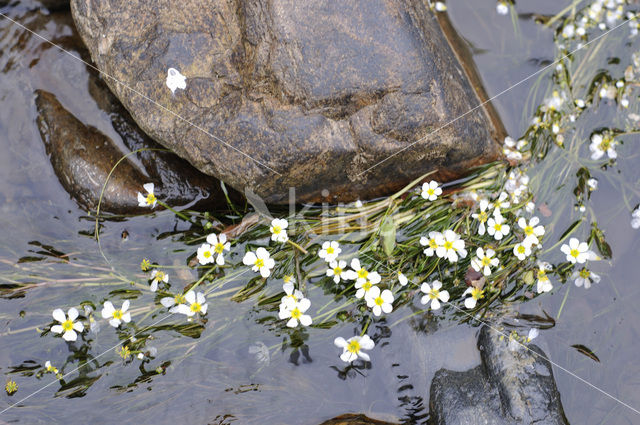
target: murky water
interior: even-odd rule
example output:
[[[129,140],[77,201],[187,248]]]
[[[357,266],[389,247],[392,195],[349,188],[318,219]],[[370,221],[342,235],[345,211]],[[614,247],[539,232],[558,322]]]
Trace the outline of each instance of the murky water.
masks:
[[[72,114],[118,141],[119,136],[89,94],[87,66],[5,20],[0,20],[0,136],[3,152],[0,156],[0,278],[0,373],[14,378],[21,388],[12,398],[1,392],[0,410],[54,381],[51,385],[0,416],[0,423],[75,423],[80,416],[85,423],[253,423],[314,424],[343,413],[358,412],[381,419],[419,423],[427,419],[429,382],[435,371],[443,367],[463,371],[479,363],[475,347],[475,327],[443,323],[437,332],[405,318],[410,312],[400,308],[368,333],[384,336],[372,354],[372,369],[346,371],[331,340],[353,334],[353,325],[306,330],[305,349],[280,348],[288,335],[279,333],[253,301],[230,302],[228,296],[210,297],[208,323],[200,338],[185,337],[169,329],[153,332],[159,352],[150,363],[124,363],[113,350],[95,358],[119,342],[115,331],[92,334],[89,354],[81,344],[66,345],[59,339],[40,337],[38,329],[50,322],[51,309],[90,300],[99,305],[112,290],[127,288],[127,280],[142,280],[138,262],[145,256],[161,264],[183,266],[196,247],[185,236],[189,227],[169,212],[102,223],[102,248],[107,259],[123,276],[113,274],[92,237],[94,221],[64,191],[52,169],[35,122],[34,90],[52,91]],[[636,409],[640,407],[640,364],[635,360],[640,346],[640,285],[640,232],[631,230],[629,210],[640,201],[640,137],[626,135],[617,165],[597,174],[600,184],[589,203],[613,250],[613,260],[597,263],[593,269],[602,275],[602,281],[587,291],[572,284],[557,285],[553,293],[522,305],[520,311],[556,317],[556,327],[543,331],[538,341],[553,361]],[[448,1],[450,19],[473,48],[473,55],[490,97],[528,76],[556,58],[552,31],[534,22],[535,15],[553,15],[572,2],[556,1],[517,2],[517,17],[497,16],[494,0]],[[554,371],[568,419],[575,424],[632,424],[640,421],[635,413],[560,369]],[[69,13],[49,13],[26,1],[19,5],[3,7],[2,12],[75,53],[80,54]],[[540,91],[531,91],[538,78],[534,77],[493,101],[510,134],[517,138],[528,126],[533,108],[544,98],[545,74],[541,75]],[[554,214],[563,216],[550,230],[552,242],[581,214],[573,208],[572,187],[562,187],[564,176],[532,171],[533,183],[546,195],[536,203],[547,203]],[[623,58],[592,64],[620,76],[630,55],[640,48],[637,39],[625,39],[618,45],[607,45],[609,58]],[[90,364],[61,385],[51,376],[27,376],[30,368],[39,369],[47,359],[67,372],[86,358]],[[597,110],[581,117],[579,125],[587,134],[620,111],[613,105],[600,105]],[[177,287],[195,278],[179,267],[170,278]],[[596,362],[571,347],[580,344],[592,349],[601,362]],[[248,348],[270,347],[268,357],[260,362]],[[134,307],[152,304],[153,294],[145,293],[132,302]],[[34,283],[29,289],[8,292],[13,280]],[[312,296],[319,307],[332,300],[319,289]],[[23,257],[57,257],[58,261],[15,262]],[[225,291],[247,282],[242,276],[225,284]],[[147,313],[140,308],[133,313],[138,319]],[[72,258],[73,267],[59,258]],[[167,323],[185,322],[173,317]],[[558,250],[549,257],[558,259]]]

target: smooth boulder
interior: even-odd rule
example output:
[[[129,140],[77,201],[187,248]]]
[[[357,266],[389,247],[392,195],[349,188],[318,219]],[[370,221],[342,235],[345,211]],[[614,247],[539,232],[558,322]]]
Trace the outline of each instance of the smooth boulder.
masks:
[[[430,12],[426,2],[415,0],[347,0],[343,2],[282,0],[196,0],[147,2],[139,0],[71,0],[71,8],[76,25],[96,65],[107,75],[106,82],[145,132],[207,174],[215,176],[239,190],[250,189],[269,203],[287,203],[290,187],[296,188],[296,201],[348,201],[388,194],[430,170],[438,170],[437,179],[446,180],[462,176],[473,166],[497,159],[505,132],[490,104],[480,106],[486,97],[465,48],[451,29],[446,15]],[[165,82],[168,68],[176,68],[186,76],[186,89],[171,92]]]
[[[482,363],[477,367],[465,372],[459,372],[442,369],[436,372],[431,384],[430,395],[430,410],[431,420],[434,425],[459,425],[474,424],[497,425],[519,424],[568,425],[553,376],[552,367],[543,351],[535,344],[527,344],[528,350],[518,344],[515,349],[509,349],[509,339],[502,334],[484,325],[480,331],[478,342]]]

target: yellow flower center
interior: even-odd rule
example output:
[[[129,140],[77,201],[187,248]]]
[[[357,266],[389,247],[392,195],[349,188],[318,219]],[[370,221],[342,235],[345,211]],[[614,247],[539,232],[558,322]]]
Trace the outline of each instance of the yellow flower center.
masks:
[[[62,323],[62,327],[65,332],[73,329],[73,322],[70,320],[66,320],[66,321]]]
[[[202,307],[200,303],[194,302],[196,303],[191,304],[190,309],[191,311],[195,313],[200,312]]]
[[[279,226],[273,226],[273,233],[275,234],[279,234],[282,230],[283,229]]]
[[[333,269],[334,275],[338,275],[339,276],[342,272],[343,271],[342,268],[338,267],[336,267]]]
[[[259,258],[257,260],[256,258],[255,265],[256,267],[260,268],[264,267],[264,260]]]
[[[523,254],[526,252],[526,248],[524,246],[520,245],[517,249],[518,253]]]
[[[453,246],[452,242],[448,241],[445,241],[444,245],[443,245],[445,249],[447,249],[448,250],[453,248]]]
[[[491,262],[491,258],[487,256],[484,256],[481,261],[482,266],[489,266]]]
[[[427,188],[427,193],[430,195],[434,195],[434,189],[430,188],[428,190]]]
[[[174,298],[175,303],[178,304],[182,304],[186,302],[184,295],[176,295]]]
[[[122,311],[120,310],[115,310],[112,314],[113,318],[118,320],[122,319],[123,315]]]
[[[221,243],[217,243],[214,248],[214,251],[218,254],[222,254],[224,249],[224,245]]]
[[[579,273],[579,276],[582,278],[586,279],[590,277],[590,271],[586,269],[582,269]]]
[[[570,256],[577,258],[579,256],[580,252],[576,249],[572,249],[570,252]]]
[[[155,276],[154,280],[158,281],[159,282],[164,280],[165,274],[164,272],[160,271],[158,271]]]
[[[428,295],[430,299],[437,299],[439,295],[439,290],[435,289],[430,290]]]
[[[357,354],[360,350],[361,347],[360,346],[359,342],[355,340],[351,340],[353,341],[350,341],[346,348],[347,348],[348,351],[354,354]]]
[[[366,291],[369,291],[371,289],[372,285],[373,284],[369,281],[367,281],[363,284],[362,288]]]
[[[301,317],[302,313],[299,309],[298,306],[291,311],[291,317],[295,319],[299,319]]]
[[[500,231],[502,227],[503,226],[499,223],[495,223],[494,225],[494,229],[497,231]]]
[[[603,138],[603,139],[599,146],[602,151],[606,151],[610,148],[611,142],[612,141],[608,138]]]
[[[538,270],[538,278],[539,280],[544,281],[548,280],[548,278],[545,270]]]
[[[154,194],[152,193],[148,193],[146,197],[146,200],[147,204],[151,205],[156,202],[156,198]]]
[[[435,239],[430,239],[429,242],[429,247],[435,250],[436,249],[438,248],[438,245]]]
[[[212,256],[211,252],[208,250],[207,250],[203,252],[203,256],[206,258],[208,258]]]
[[[384,300],[383,300],[380,295],[379,297],[377,297],[374,301],[376,305],[381,306],[384,304]]]
[[[478,215],[478,220],[483,223],[487,221],[488,217],[488,215],[485,211],[481,211]]]
[[[368,271],[362,268],[359,270],[358,270],[357,274],[359,278],[366,278],[368,275]]]
[[[57,368],[56,368],[51,365],[47,366],[47,372],[52,372],[57,374],[58,372]]]
[[[479,289],[474,287],[472,290],[471,294],[474,299],[478,300],[484,297],[484,290]]]
[[[524,231],[527,236],[533,235],[533,227],[529,225],[525,227]]]
[[[330,247],[327,247],[326,252],[328,254],[332,254],[336,251],[335,250],[332,246],[328,246]]]

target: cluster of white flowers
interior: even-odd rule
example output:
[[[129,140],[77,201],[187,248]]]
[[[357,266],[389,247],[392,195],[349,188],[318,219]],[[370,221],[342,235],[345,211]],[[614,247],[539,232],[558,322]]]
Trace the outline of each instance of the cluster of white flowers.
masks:
[[[288,221],[284,219],[273,219],[271,223],[270,229],[269,229],[272,235],[271,240],[283,243],[288,241],[288,235],[286,230],[288,226]]]
[[[452,263],[457,262],[459,258],[464,258],[467,256],[467,252],[465,248],[465,242],[461,239],[459,234],[449,229],[443,233],[437,232],[429,232],[429,238],[423,236],[420,240],[420,245],[428,247],[423,251],[427,256],[431,256],[435,255],[440,258],[447,258]]]
[[[517,162],[523,160],[523,155],[522,153],[527,144],[527,140],[518,140],[517,142],[509,136],[507,136],[504,141],[503,146],[503,152],[505,156],[508,160]]]

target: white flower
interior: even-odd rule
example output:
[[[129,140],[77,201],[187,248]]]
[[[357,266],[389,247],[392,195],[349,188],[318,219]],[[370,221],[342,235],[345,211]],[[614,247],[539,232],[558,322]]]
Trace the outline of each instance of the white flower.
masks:
[[[399,282],[401,286],[406,286],[408,283],[408,278],[400,271],[398,271],[397,275]]]
[[[338,256],[340,254],[341,250],[337,241],[325,241],[322,246],[321,250],[318,252],[318,256],[323,259],[327,262],[331,262],[335,260]]]
[[[381,280],[379,275],[377,272],[373,272],[374,276],[370,276],[369,271],[364,268],[361,264],[358,258],[353,258],[350,265],[353,270],[349,275],[349,279],[355,279],[357,284],[362,284],[368,280],[373,280],[375,285]]]
[[[565,25],[562,31],[562,36],[565,38],[570,38],[574,36],[575,32],[575,28],[573,24],[569,24]]]
[[[304,314],[311,305],[309,299],[305,298],[301,298],[299,301],[292,305],[280,305],[279,318],[282,320],[289,319],[286,324],[287,327],[297,327],[299,323],[305,326],[311,325],[312,321],[311,316]]]
[[[159,283],[162,282],[167,283],[169,279],[169,278],[168,274],[162,271],[155,269],[154,268],[151,275],[152,281],[150,285],[150,289],[152,292],[156,292],[158,288]]]
[[[501,214],[494,212],[494,216],[488,219],[487,223],[488,227],[487,232],[491,235],[497,240],[500,240],[509,233],[511,227],[507,224],[504,224],[505,220]]]
[[[186,315],[190,317],[195,315],[197,312],[203,315],[206,314],[208,306],[205,301],[206,301],[204,294],[200,292],[195,293],[192,289],[185,294],[184,299],[189,303],[189,307],[185,304],[180,304],[176,306],[175,312]]]
[[[520,228],[524,231],[525,237],[525,242],[527,242],[531,245],[538,245],[540,242],[539,238],[543,236],[545,232],[543,225],[538,225],[539,221],[538,217],[533,216],[527,224],[526,218],[520,217],[517,223]]]
[[[283,219],[273,219],[271,223],[270,232],[272,233],[271,240],[284,243],[288,240],[288,236],[286,230],[288,226],[287,220]]]
[[[479,204],[480,212],[472,214],[472,218],[477,219],[479,222],[478,235],[484,235],[486,230],[485,224],[489,217],[488,213],[486,211],[489,206],[489,202],[485,199],[482,199]]]
[[[172,94],[174,94],[176,89],[186,89],[186,77],[179,72],[179,71],[174,68],[169,68],[167,74],[166,84],[168,88],[172,91]]]
[[[447,290],[440,291],[442,284],[439,280],[434,280],[431,285],[425,282],[421,286],[420,291],[427,295],[422,296],[420,301],[423,305],[431,302],[431,310],[438,310],[441,306],[440,301],[444,302],[448,302],[449,298],[449,294]]]
[[[581,109],[585,107],[586,105],[585,101],[581,99],[576,99],[575,101],[575,105],[579,108]]]
[[[484,298],[484,290],[479,288],[473,287],[473,286],[467,288],[463,294],[463,296],[470,295],[467,299],[466,297],[464,302],[466,309],[472,309],[476,307],[478,300]]]
[[[115,328],[119,327],[122,322],[127,323],[131,322],[131,314],[127,311],[130,305],[129,300],[125,300],[122,305],[121,309],[116,309],[110,301],[106,301],[101,312],[102,317],[109,320],[109,324]]]
[[[546,108],[551,111],[559,109],[563,104],[566,97],[564,91],[561,95],[558,91],[553,91],[552,96],[544,101]]]
[[[632,214],[631,227],[634,229],[639,229],[640,227],[640,207],[639,207],[633,211]]]
[[[178,294],[173,297],[163,297],[160,301],[163,306],[170,309],[169,311],[172,313],[176,313],[178,308],[173,306],[177,306],[186,302],[185,296],[182,294]]]
[[[442,194],[442,190],[436,181],[433,180],[428,183],[423,183],[421,195],[424,199],[431,201],[435,201],[438,197],[438,196]]]
[[[617,158],[617,154],[615,150],[617,143],[615,140],[608,136],[604,136],[600,134],[594,134],[591,138],[591,143],[589,147],[590,151],[592,152],[591,157],[592,160],[598,160],[606,153],[611,160]]]
[[[553,285],[547,275],[547,271],[551,270],[551,264],[544,262],[542,263],[538,263],[537,280],[537,284],[536,289],[538,294],[551,291],[553,289]]]
[[[217,264],[221,266],[225,264],[224,253],[225,250],[228,251],[230,250],[230,242],[227,241],[227,237],[224,233],[218,234],[220,235],[212,234],[208,235],[206,239],[207,242],[210,246],[210,254],[212,250],[216,257],[215,260]],[[213,262],[213,257],[207,257],[212,259],[208,262]]]
[[[581,264],[586,262],[589,258],[589,251],[588,246],[586,242],[581,242],[576,238],[571,238],[568,245],[564,243],[561,247],[561,251],[566,255],[566,260],[573,264],[577,263]]]
[[[346,261],[341,260],[339,261],[332,261],[329,265],[329,269],[327,269],[326,274],[329,277],[333,277],[334,283],[339,283],[343,279],[347,280],[349,276],[346,269],[347,264]]]
[[[494,257],[495,253],[494,249],[487,249],[485,253],[484,248],[478,248],[476,252],[476,257],[471,260],[471,265],[476,272],[482,272],[485,276],[489,276],[491,273],[491,267],[497,267],[499,263],[499,259]]]
[[[500,214],[500,210],[506,208],[510,207],[510,202],[508,201],[509,195],[505,192],[501,192],[501,193],[498,198],[493,201],[493,203],[489,204],[489,208],[493,208],[493,209],[498,211],[498,214]],[[495,215],[495,210],[494,213]]]
[[[352,362],[359,357],[366,361],[370,361],[369,355],[361,351],[364,350],[370,350],[374,348],[375,344],[373,340],[366,334],[363,336],[355,336],[346,340],[340,336],[334,340],[334,344],[338,347],[343,349],[343,352],[340,357],[344,362]]]
[[[294,288],[294,282],[288,281],[283,284],[283,289],[286,295],[281,298],[281,303],[280,308],[282,309],[283,306],[288,309],[292,309],[298,301],[304,298],[302,292]]]
[[[78,310],[72,307],[68,311],[68,316],[60,309],[55,309],[52,314],[54,319],[60,323],[60,325],[55,325],[51,327],[51,332],[58,334],[63,333],[62,337],[67,341],[75,341],[77,338],[77,332],[81,332],[85,329],[83,325],[80,321],[75,321],[79,314]]]
[[[148,194],[146,196],[139,192],[137,193],[138,202],[140,207],[144,207],[151,206],[151,208],[156,207],[157,199],[154,193],[154,183],[147,183],[142,186]]]
[[[429,238],[422,236],[419,243],[423,246],[427,246],[427,248],[423,251],[425,255],[430,256],[434,255],[438,246],[436,239],[443,238],[443,235],[439,232],[429,232]]]
[[[507,3],[504,1],[498,1],[497,5],[496,6],[496,10],[499,15],[507,15],[509,11],[509,9]]]
[[[58,374],[58,369],[53,366],[52,365],[50,361],[46,361],[45,364],[46,371],[51,373]]]
[[[263,247],[259,247],[255,253],[251,251],[246,253],[243,258],[243,263],[248,266],[251,266],[254,272],[259,272],[263,278],[268,277],[275,266],[275,261],[270,256],[269,252]]]
[[[365,297],[366,302],[368,307],[371,308],[375,316],[380,316],[382,312],[389,314],[392,310],[392,305],[394,298],[390,290],[386,289],[381,292],[377,286],[373,286],[370,290]]]
[[[357,208],[362,208],[363,206],[363,205],[362,201],[358,199],[358,200],[355,201],[354,206]]]
[[[357,289],[356,294],[356,298],[360,299],[361,298],[365,297],[372,288],[381,281],[381,276],[376,272],[368,273],[366,278],[363,282],[360,277],[356,281],[354,287]]]
[[[435,10],[439,12],[443,12],[447,10],[447,7],[445,3],[440,1],[436,1],[434,6]]]
[[[522,261],[531,254],[531,246],[528,242],[524,241],[522,241],[522,242],[515,245],[513,249],[513,252],[516,257],[521,261]]]
[[[539,335],[539,331],[537,328],[533,328],[531,329],[530,329],[526,338],[526,343],[530,342],[534,339]]]
[[[576,271],[572,274],[571,278],[575,280],[574,282],[577,287],[584,286],[585,289],[589,289],[592,283],[599,283],[601,279],[600,276],[593,272],[592,272],[586,268],[582,268],[580,271]]]
[[[204,265],[215,262],[215,259],[211,245],[207,243],[203,243],[197,250],[197,259],[201,265]]]
[[[589,190],[593,191],[597,190],[598,184],[598,180],[594,178],[591,178],[587,180],[587,185],[589,188]]]
[[[465,248],[465,243],[458,234],[451,230],[446,230],[444,235],[437,236],[436,240],[438,247],[436,250],[436,255],[441,258],[446,258],[451,262],[457,262],[458,258],[465,258],[467,254]]]

